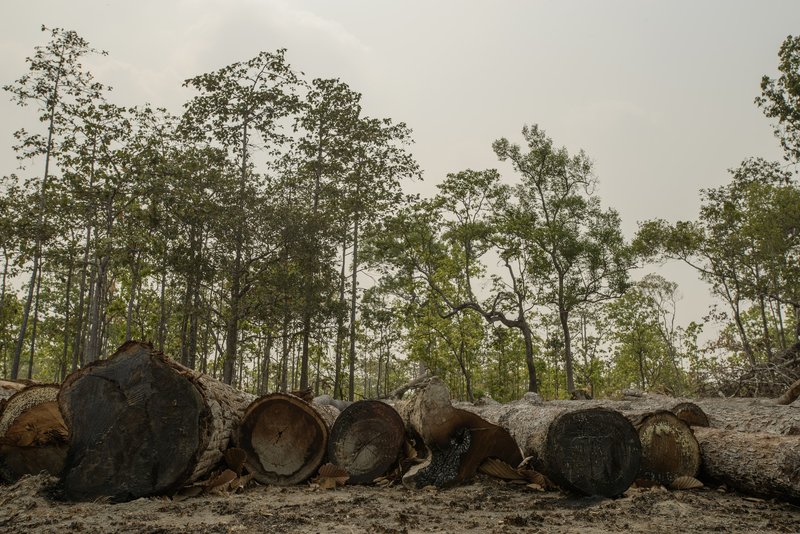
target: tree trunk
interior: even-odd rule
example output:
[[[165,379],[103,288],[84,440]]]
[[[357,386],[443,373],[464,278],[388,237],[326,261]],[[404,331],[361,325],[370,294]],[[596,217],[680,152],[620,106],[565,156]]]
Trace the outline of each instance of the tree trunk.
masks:
[[[220,461],[245,408],[253,397],[186,368],[157,352],[149,345],[132,341],[122,345],[111,358],[92,364],[69,376],[57,398],[70,432],[70,444],[63,478],[65,495],[72,500],[90,500],[102,497],[123,501],[144,496],[168,493],[203,477]]]
[[[69,263],[64,300],[64,319],[63,342],[63,349],[61,362],[59,372],[59,376],[55,380],[60,383],[66,378],[69,347],[69,342],[70,302],[74,266],[71,260]]]
[[[684,476],[696,477],[700,466],[700,449],[697,441],[688,425],[670,411],[662,410],[654,412],[630,413],[625,414],[638,431],[641,447],[641,460],[638,478],[653,480],[665,485],[672,483],[676,478]]]
[[[532,457],[532,466],[564,489],[583,495],[599,495],[610,497],[621,495],[636,478],[640,468],[641,448],[639,437],[633,425],[619,412],[604,408],[571,408],[542,403],[537,396],[527,395],[523,399],[514,403],[464,407],[507,429],[520,445],[524,455]]]
[[[349,475],[348,484],[370,483],[376,478],[386,473],[398,461],[405,439],[405,429],[403,421],[394,408],[380,401],[370,400],[363,400],[354,403],[343,410],[339,415],[331,429],[327,450],[328,461],[346,470]]]
[[[0,415],[0,479],[9,482],[15,481],[24,475],[35,474],[45,471],[58,477],[63,469],[67,451],[67,429],[56,402],[59,387],[55,385],[32,385],[17,392],[7,401]]]
[[[571,335],[568,322],[568,311],[562,308],[559,312],[559,316],[562,328],[564,339],[565,363],[567,393],[571,393],[575,390],[573,374],[573,359],[571,343]]]
[[[40,264],[39,273],[37,278],[36,289],[32,327],[27,375],[27,379],[31,380],[33,376],[34,359],[38,322],[40,301],[41,279],[42,277],[41,266]]]
[[[342,399],[341,371],[342,361],[343,346],[345,334],[344,327],[345,288],[346,239],[342,243],[342,258],[339,289],[339,299],[340,309],[337,314],[337,329],[335,351],[334,381],[333,390],[333,396],[338,399]]]
[[[357,211],[354,217],[353,234],[353,249],[351,283],[350,322],[348,359],[349,365],[349,385],[348,400],[354,401],[355,377],[356,339],[356,321],[357,289],[359,230],[359,214]]]
[[[704,428],[700,427],[693,430],[701,448],[703,474],[742,492],[800,502],[800,440],[793,436],[781,436],[763,433],[749,433],[713,428]]]
[[[800,410],[793,406],[780,405],[770,399],[738,398],[728,398],[726,399],[699,399],[694,401],[707,414],[711,427],[744,432],[762,432],[766,433],[796,436],[800,435]]]
[[[397,403],[396,408],[409,432],[420,439],[427,451],[425,461],[411,468],[403,477],[403,485],[412,488],[420,488],[430,485],[445,487],[464,482],[472,478],[483,461],[490,457],[497,458],[515,467],[522,461],[519,447],[507,431],[475,414],[452,406],[449,392],[443,382],[435,376],[416,386],[413,396]]]
[[[326,454],[330,426],[339,412],[330,406],[313,405],[294,395],[283,393],[274,393],[256,399],[248,407],[234,436],[236,446],[247,452],[246,468],[258,481],[265,484],[288,485],[300,483],[312,476],[322,464]]]

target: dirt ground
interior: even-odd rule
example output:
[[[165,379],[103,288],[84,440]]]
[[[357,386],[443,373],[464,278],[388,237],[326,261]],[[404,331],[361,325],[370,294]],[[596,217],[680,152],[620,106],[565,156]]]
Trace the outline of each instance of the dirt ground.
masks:
[[[57,480],[51,477],[40,475],[26,478],[11,486],[0,486],[0,533],[70,532],[93,533],[127,532],[136,533],[212,533],[257,532],[326,533],[507,532],[578,533],[585,534],[619,532],[633,533],[730,532],[747,533],[800,532],[800,507],[786,503],[763,500],[710,488],[686,491],[668,491],[662,488],[631,488],[619,499],[579,498],[555,491],[543,492],[481,476],[471,484],[450,489],[410,491],[400,486],[384,487],[346,486],[331,490],[302,486],[284,488],[253,485],[236,494],[214,494],[178,500],[162,497],[142,499],[120,504],[98,503],[69,503],[58,500]]]

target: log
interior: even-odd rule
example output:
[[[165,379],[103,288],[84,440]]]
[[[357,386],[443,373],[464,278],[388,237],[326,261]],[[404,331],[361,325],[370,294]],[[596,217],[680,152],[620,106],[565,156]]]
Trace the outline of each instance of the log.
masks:
[[[403,484],[410,488],[420,488],[431,485],[438,487],[447,487],[470,480],[486,458],[497,458],[515,467],[523,460],[518,445],[505,429],[489,422],[474,413],[455,408],[451,405],[448,388],[435,376],[413,387],[414,394],[395,405],[409,432],[422,441],[427,453],[422,462],[408,470],[403,477]]]
[[[354,403],[343,410],[332,426],[327,450],[328,461],[346,470],[349,476],[348,483],[354,484],[371,483],[378,477],[384,475],[398,460],[405,441],[405,429],[403,421],[395,409],[383,402],[374,400],[362,400]]]
[[[59,390],[58,385],[33,385],[18,391],[8,399],[0,416],[0,479],[7,482],[13,482],[25,475],[45,472],[58,477],[63,469],[67,451],[68,432],[56,401]]]
[[[711,427],[744,432],[762,432],[774,434],[794,436],[800,435],[800,408],[793,405],[778,405],[771,399],[747,398],[708,398],[694,401],[707,415]]]
[[[723,429],[698,427],[693,429],[701,448],[702,464],[702,474],[742,492],[765,497],[775,497],[793,502],[800,502],[800,438],[793,436],[785,436],[766,433],[749,433]]]
[[[254,400],[247,408],[234,437],[235,445],[247,452],[246,467],[260,483],[276,485],[290,485],[302,482],[315,474],[325,458],[330,428],[339,411],[329,405],[312,404],[292,394],[272,393]]]
[[[791,404],[797,400],[800,396],[800,379],[798,379],[779,397],[775,399],[775,403],[781,405],[787,405]]]
[[[70,442],[63,479],[66,498],[74,500],[85,500],[106,497],[113,501],[123,501],[145,496],[170,493],[205,476],[222,458],[233,431],[252,396],[178,364],[156,351],[149,344],[132,341],[124,343],[108,360],[94,362],[67,377],[58,396],[59,405],[70,433]]]
[[[622,494],[638,476],[641,458],[641,446],[637,431],[630,422],[619,412],[601,407],[571,409],[567,407],[549,405],[549,403],[529,402],[524,399],[513,403],[467,408],[490,421],[498,424],[507,429],[520,445],[524,455],[530,457],[532,467],[548,477],[563,489],[582,495],[595,495],[614,497]]]
[[[710,424],[707,414],[696,404],[692,402],[681,402],[671,408],[671,410],[678,418],[686,423],[690,427],[698,426],[703,427],[708,427]]]
[[[676,478],[685,476],[696,477],[700,466],[700,447],[690,427],[672,412],[663,410],[653,412],[631,413],[625,414],[637,430],[641,445],[641,460],[638,478],[652,480],[665,485],[671,484]]]

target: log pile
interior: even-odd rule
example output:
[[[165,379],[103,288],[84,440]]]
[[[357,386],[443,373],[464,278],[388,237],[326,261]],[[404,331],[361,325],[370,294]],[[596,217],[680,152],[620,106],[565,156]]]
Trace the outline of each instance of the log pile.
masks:
[[[446,487],[467,482],[479,472],[509,480],[532,482],[534,488],[556,487],[578,495],[620,496],[633,484],[659,484],[682,489],[696,477],[750,494],[800,502],[800,409],[796,401],[797,384],[779,399],[677,399],[656,395],[639,395],[619,400],[543,401],[533,393],[514,403],[454,404],[441,379],[426,376],[398,389],[393,398],[348,403],[322,396],[312,400],[309,392],[275,393],[256,398],[180,365],[141,342],[127,342],[110,359],[96,362],[70,375],[61,387],[0,381],[0,481],[12,481],[24,475],[46,471],[62,478],[64,496],[73,500],[104,498],[115,502],[153,495],[193,494],[213,488],[242,488],[251,478],[263,484],[287,485],[307,482],[329,489],[344,484],[401,483],[408,488]]]

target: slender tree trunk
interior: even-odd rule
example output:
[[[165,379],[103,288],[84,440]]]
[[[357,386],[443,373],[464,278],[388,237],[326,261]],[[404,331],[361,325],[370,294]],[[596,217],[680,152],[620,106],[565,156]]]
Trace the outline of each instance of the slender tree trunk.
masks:
[[[760,295],[759,300],[759,305],[763,331],[764,341],[764,346],[768,362],[773,362],[773,354],[766,311],[766,305],[764,297]]]
[[[2,358],[3,366],[3,377],[7,376],[8,371],[6,359],[6,306],[5,301],[7,282],[8,269],[10,260],[6,250],[4,248],[4,268],[2,278],[2,286],[0,290],[0,358]]]
[[[64,302],[64,308],[63,349],[58,382],[62,382],[66,378],[67,370],[67,365],[69,349],[69,335],[70,331],[69,327],[70,317],[70,299],[72,288],[73,268],[74,266],[72,261],[69,261]]]
[[[81,277],[79,287],[79,295],[78,308],[76,314],[76,322],[74,339],[72,353],[71,372],[75,372],[78,368],[79,358],[83,341],[84,317],[85,312],[84,307],[85,303],[84,301],[86,289],[86,282],[88,267],[91,236],[91,225],[87,224],[86,229],[86,234],[83,258],[81,268]]]
[[[33,370],[35,347],[37,331],[40,300],[41,279],[42,275],[41,270],[41,264],[37,278],[32,328],[30,344],[30,349],[27,374],[27,379],[31,381],[33,374]]]
[[[37,283],[37,277],[40,272],[40,266],[42,251],[42,229],[44,225],[46,205],[46,192],[53,146],[53,141],[55,125],[55,115],[63,63],[64,63],[64,47],[62,46],[52,92],[49,102],[49,112],[48,134],[45,155],[45,163],[39,198],[33,263],[28,291],[23,312],[22,321],[13,360],[11,378],[15,380],[18,378],[20,361],[25,339],[28,320],[33,297],[34,287]]]
[[[257,392],[259,396],[268,392],[268,386],[271,354],[274,338],[271,334],[268,333],[263,356],[261,360],[261,364],[260,381],[258,385],[258,390]]]
[[[784,328],[784,324],[781,304],[779,301],[775,301],[775,317],[778,323],[778,327],[780,346],[781,350],[786,350],[787,346],[787,342]]]
[[[137,290],[136,289],[139,283],[140,257],[137,252],[134,257],[131,273],[131,284],[129,297],[127,305],[126,316],[126,326],[125,341],[128,341],[132,339],[132,329],[133,317],[134,303]]]
[[[157,339],[158,350],[163,354],[166,336],[166,296],[165,294],[167,278],[167,269],[164,267],[161,274],[160,285],[160,310]]]
[[[351,285],[350,319],[349,362],[349,385],[348,400],[352,401],[354,400],[356,345],[356,324],[357,286],[359,232],[360,214],[357,210],[354,217],[353,232],[353,251],[352,264]]]
[[[104,298],[104,287],[106,283],[106,272],[108,261],[108,257],[104,256],[99,259],[97,269],[97,273],[95,277],[95,286],[92,298],[90,304],[90,315],[89,326],[90,324],[89,339],[86,351],[86,363],[90,363],[97,360],[100,354],[101,338],[101,314],[102,301]]]
[[[289,346],[289,315],[288,304],[284,303],[284,312],[282,328],[282,348],[280,378],[280,392],[285,393],[288,389],[288,364],[290,347]]]
[[[337,314],[337,330],[335,350],[335,369],[334,376],[333,397],[337,399],[343,399],[341,379],[342,356],[345,333],[344,326],[345,291],[346,271],[346,237],[342,242],[342,257],[339,290],[339,302],[340,308]]]
[[[559,316],[562,328],[564,340],[565,362],[565,367],[567,384],[567,390],[570,394],[575,389],[573,375],[573,359],[571,343],[571,335],[568,322],[568,311],[562,307],[559,311]]]

